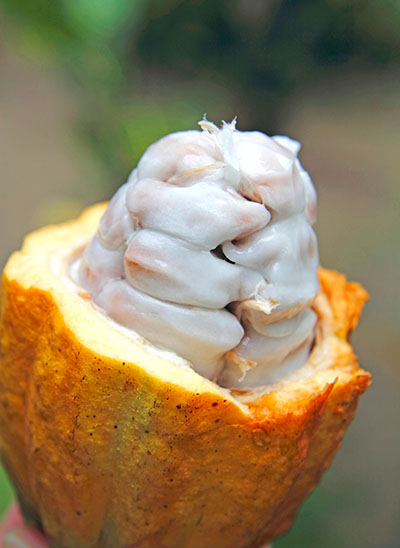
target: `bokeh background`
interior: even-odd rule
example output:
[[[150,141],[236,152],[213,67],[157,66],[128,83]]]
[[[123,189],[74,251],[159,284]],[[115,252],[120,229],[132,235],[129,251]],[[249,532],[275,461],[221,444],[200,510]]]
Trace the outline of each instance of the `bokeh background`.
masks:
[[[311,174],[319,194],[319,220],[317,225],[322,264],[339,269],[365,285],[372,296],[353,339],[361,364],[373,373],[374,383],[360,404],[358,413],[330,470],[303,508],[289,533],[274,543],[274,548],[394,548],[400,546],[400,461],[399,270],[400,196],[398,179],[400,112],[400,1],[394,0],[69,0],[0,0],[1,24],[0,105],[1,169],[0,188],[0,267],[30,229],[76,216],[86,205],[109,198],[124,181],[149,143],[174,130],[194,128],[204,113],[214,122],[238,116],[238,129],[258,129],[270,134],[286,134],[303,142],[301,161]],[[4,512],[13,494],[4,473],[0,471],[0,513]]]

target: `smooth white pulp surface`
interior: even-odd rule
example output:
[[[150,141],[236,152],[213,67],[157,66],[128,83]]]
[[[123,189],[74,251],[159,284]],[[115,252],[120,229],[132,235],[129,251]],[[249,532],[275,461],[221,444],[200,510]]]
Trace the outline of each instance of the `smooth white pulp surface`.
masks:
[[[259,132],[242,132],[235,129],[235,123],[223,124],[222,130],[205,120],[199,123],[203,131],[186,131],[168,135],[149,147],[126,183],[115,194],[101,220],[98,232],[85,251],[75,275],[76,282],[91,292],[94,301],[113,319],[143,336],[155,345],[171,350],[191,362],[194,369],[204,376],[228,387],[247,388],[273,383],[305,363],[309,353],[316,317],[309,304],[317,292],[318,249],[316,237],[312,228],[316,215],[316,194],[310,178],[298,162],[299,143],[281,136],[271,138]]]

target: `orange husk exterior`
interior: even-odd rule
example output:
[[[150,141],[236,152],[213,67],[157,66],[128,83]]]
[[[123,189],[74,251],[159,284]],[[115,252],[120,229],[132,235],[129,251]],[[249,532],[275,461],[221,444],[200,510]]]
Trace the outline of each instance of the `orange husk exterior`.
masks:
[[[370,375],[361,369],[346,337],[356,324],[367,293],[358,284],[347,282],[342,274],[320,269],[321,291],[313,303],[319,317],[315,345],[306,365],[263,395],[248,394],[237,398],[195,373],[151,352],[143,343],[133,341],[62,281],[60,272],[55,273],[51,257],[61,249],[82,247],[94,232],[104,206],[96,206],[77,221],[44,229],[29,236],[21,252],[12,255],[2,277],[0,332],[0,455],[13,481],[26,516],[43,527],[52,547],[75,548],[201,548],[205,547],[232,548],[260,547],[289,528],[302,501],[313,489],[330,463],[354,414],[359,397],[369,384]]]

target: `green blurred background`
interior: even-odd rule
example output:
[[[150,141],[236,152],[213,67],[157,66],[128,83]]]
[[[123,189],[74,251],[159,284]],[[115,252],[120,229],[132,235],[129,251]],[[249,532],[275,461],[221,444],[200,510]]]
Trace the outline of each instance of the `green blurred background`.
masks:
[[[400,547],[400,464],[399,271],[400,197],[398,175],[400,112],[400,0],[82,0],[0,0],[2,40],[0,72],[0,130],[2,154],[0,188],[0,267],[30,229],[73,217],[92,202],[108,199],[123,182],[149,143],[174,130],[193,128],[204,113],[215,122],[238,115],[238,128],[285,134],[303,141],[302,164],[310,171],[319,195],[319,220],[317,225],[322,263],[346,272],[350,278],[362,281],[372,296],[353,341],[363,366],[373,373],[374,383],[360,404],[358,413],[330,470],[303,508],[290,532],[274,543],[274,548],[374,548]],[[4,513],[12,493],[2,470],[0,476],[0,513]]]

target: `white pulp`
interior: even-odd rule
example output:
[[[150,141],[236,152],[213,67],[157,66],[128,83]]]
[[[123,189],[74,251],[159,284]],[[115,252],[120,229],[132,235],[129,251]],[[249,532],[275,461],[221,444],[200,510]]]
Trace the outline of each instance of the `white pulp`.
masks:
[[[259,132],[242,132],[235,129],[235,121],[219,128],[204,119],[200,124],[202,131],[186,131],[168,135],[149,147],[126,183],[115,194],[101,220],[98,232],[81,257],[76,281],[91,293],[94,302],[116,321],[134,330],[157,346],[171,350],[188,360],[196,371],[226,387],[248,388],[272,383],[304,364],[308,358],[316,317],[309,304],[317,292],[318,249],[316,237],[312,228],[316,215],[316,194],[310,178],[297,159],[300,144],[286,137],[269,137]]]

